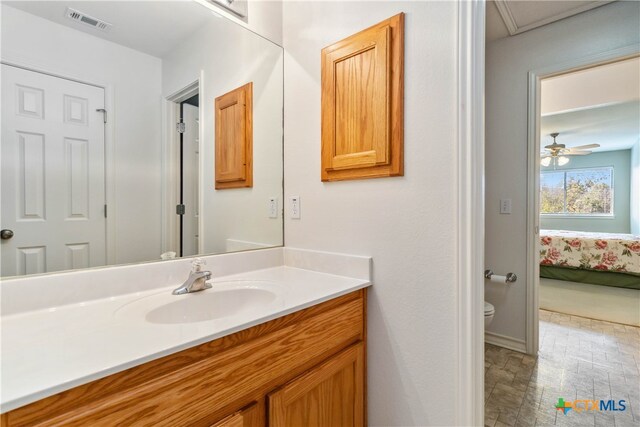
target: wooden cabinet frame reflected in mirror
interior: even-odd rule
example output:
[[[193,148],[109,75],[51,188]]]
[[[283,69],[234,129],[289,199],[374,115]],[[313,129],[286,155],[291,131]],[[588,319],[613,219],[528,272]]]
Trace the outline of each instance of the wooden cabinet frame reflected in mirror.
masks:
[[[250,82],[215,99],[215,189],[221,189],[253,187],[253,99],[253,83]]]

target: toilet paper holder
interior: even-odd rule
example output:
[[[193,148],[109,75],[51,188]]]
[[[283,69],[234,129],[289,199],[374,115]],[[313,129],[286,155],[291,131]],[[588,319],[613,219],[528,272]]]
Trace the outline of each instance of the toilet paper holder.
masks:
[[[487,269],[484,273],[484,277],[487,279],[491,280],[493,276],[493,281],[498,281],[502,282],[503,281],[508,284],[516,282],[518,276],[514,273],[509,273],[508,272],[506,276],[495,275],[493,271],[489,269]]]

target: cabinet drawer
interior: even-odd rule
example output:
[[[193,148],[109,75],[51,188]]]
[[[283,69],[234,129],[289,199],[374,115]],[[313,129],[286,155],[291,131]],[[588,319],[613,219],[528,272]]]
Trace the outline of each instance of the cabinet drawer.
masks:
[[[237,412],[210,426],[211,427],[260,427],[260,417],[258,404],[254,403],[249,406]]]

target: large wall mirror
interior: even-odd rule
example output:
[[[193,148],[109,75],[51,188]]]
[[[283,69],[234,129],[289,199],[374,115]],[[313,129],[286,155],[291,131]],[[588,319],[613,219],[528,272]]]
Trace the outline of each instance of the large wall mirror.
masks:
[[[1,1],[1,218],[1,276],[7,277],[271,247],[283,245],[282,201],[283,197],[283,48],[218,14],[206,5],[192,1]]]

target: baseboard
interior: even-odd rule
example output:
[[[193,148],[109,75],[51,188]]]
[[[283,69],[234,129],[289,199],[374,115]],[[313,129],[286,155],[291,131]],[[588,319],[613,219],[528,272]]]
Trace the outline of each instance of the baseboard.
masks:
[[[499,334],[487,331],[485,331],[485,342],[494,345],[512,350],[523,353],[526,353],[526,344],[524,340],[520,340]]]

